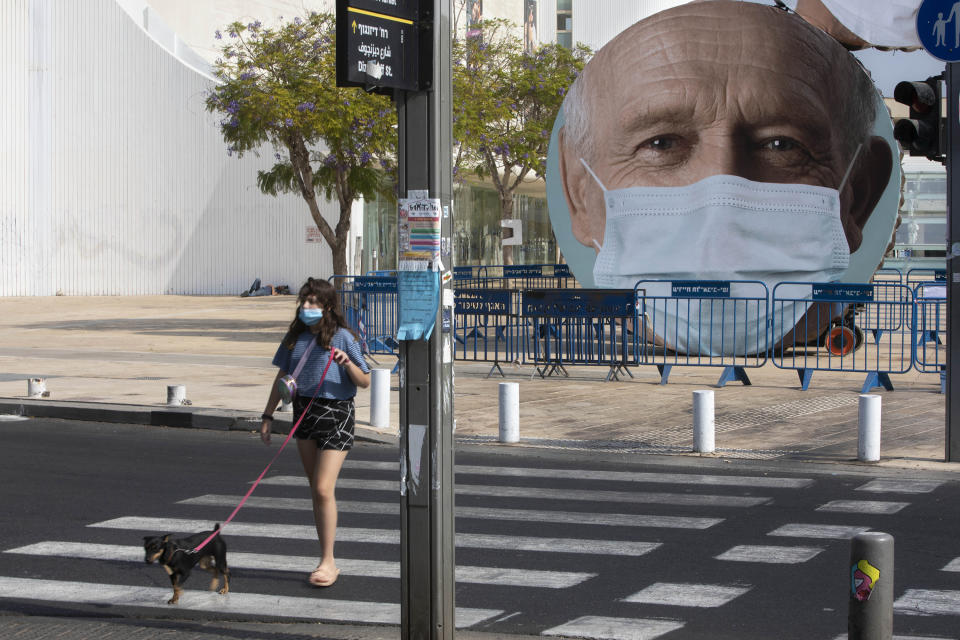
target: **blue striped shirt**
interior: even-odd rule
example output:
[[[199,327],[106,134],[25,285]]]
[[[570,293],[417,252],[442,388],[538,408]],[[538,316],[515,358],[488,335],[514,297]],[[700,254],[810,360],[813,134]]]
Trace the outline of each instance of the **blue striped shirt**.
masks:
[[[310,355],[297,380],[298,395],[312,396],[315,392],[330,355],[330,350],[316,345]],[[325,398],[344,400],[352,398],[356,395],[357,388],[344,368],[333,361],[318,395]],[[311,340],[315,340],[316,336],[311,331],[304,331],[299,335],[292,351],[281,343],[274,357],[272,363],[287,374],[293,373]],[[350,358],[363,372],[368,373],[369,368],[362,355],[360,344],[347,329],[340,328],[334,335],[331,341],[333,347],[347,353]]]

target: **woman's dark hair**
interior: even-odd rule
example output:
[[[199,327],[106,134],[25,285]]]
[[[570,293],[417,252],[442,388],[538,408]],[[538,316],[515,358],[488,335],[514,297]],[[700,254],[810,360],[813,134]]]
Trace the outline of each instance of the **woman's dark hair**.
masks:
[[[319,322],[319,331],[317,335],[317,343],[320,347],[329,348],[332,338],[339,328],[347,328],[356,338],[356,333],[350,328],[344,318],[340,303],[340,296],[332,284],[325,280],[317,278],[309,278],[299,290],[297,299],[298,303],[294,318],[282,342],[289,349],[293,349],[300,334],[310,329],[299,317],[299,312],[307,298],[314,297],[317,303],[323,310],[323,315]]]

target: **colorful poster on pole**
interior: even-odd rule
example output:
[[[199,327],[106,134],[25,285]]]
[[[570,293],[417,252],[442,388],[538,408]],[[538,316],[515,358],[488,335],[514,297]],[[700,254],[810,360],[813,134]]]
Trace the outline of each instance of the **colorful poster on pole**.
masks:
[[[441,219],[442,211],[440,200],[436,198],[409,198],[399,200],[398,230],[399,244],[398,257],[402,264],[410,261],[431,262],[437,265],[441,246]]]

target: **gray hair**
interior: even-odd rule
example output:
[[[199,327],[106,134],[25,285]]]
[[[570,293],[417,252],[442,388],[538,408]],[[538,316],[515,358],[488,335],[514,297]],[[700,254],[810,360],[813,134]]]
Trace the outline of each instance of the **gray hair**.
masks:
[[[850,53],[840,56],[834,73],[836,78],[847,81],[848,89],[835,91],[839,106],[839,121],[844,124],[838,127],[845,163],[850,162],[860,145],[865,143],[871,137],[878,113],[879,92],[874,85],[869,73],[859,60]],[[591,75],[597,73],[588,63],[570,87],[563,106],[565,136],[574,151],[589,162],[595,159],[595,150],[594,138],[591,134],[593,102],[589,89]],[[821,41],[818,45],[825,50],[829,47],[842,47],[833,38],[791,13],[792,18],[797,20],[810,31],[813,38]]]

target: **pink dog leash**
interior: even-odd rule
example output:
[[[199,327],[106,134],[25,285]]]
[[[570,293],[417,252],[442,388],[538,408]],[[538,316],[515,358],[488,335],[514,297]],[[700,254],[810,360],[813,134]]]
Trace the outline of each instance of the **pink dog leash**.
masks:
[[[202,549],[217,535],[221,532],[223,527],[232,520],[245,503],[256,488],[272,465],[276,460],[290,441],[303,419],[307,414],[315,399],[324,380],[330,366],[333,361],[333,347],[331,346],[331,352],[314,394],[298,420],[291,429],[286,438],[273,458],[264,469],[239,503],[227,519],[222,523],[221,528],[214,531],[190,553],[197,553]]]

